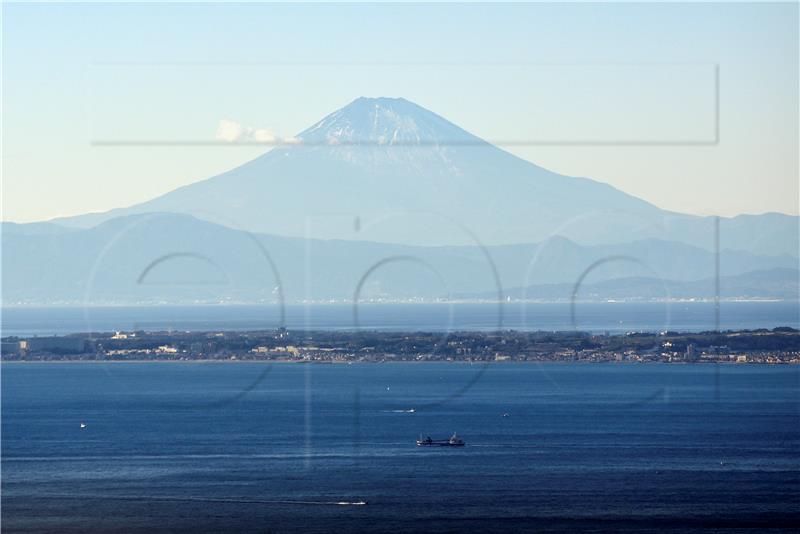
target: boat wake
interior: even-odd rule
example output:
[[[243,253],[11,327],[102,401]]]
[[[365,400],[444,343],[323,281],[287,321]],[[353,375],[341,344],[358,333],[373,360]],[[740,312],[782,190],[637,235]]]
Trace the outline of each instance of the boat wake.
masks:
[[[367,501],[324,501],[302,500],[274,500],[252,499],[219,498],[184,496],[124,495],[78,494],[44,494],[39,496],[54,499],[92,499],[134,501],[171,502],[197,502],[239,504],[275,504],[298,505],[335,506],[362,506],[367,505]]]

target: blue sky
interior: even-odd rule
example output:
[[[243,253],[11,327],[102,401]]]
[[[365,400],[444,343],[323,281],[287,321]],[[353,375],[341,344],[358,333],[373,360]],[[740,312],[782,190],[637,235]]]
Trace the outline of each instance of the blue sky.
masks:
[[[562,174],[593,177],[668,209],[691,213],[728,215],[774,211],[798,214],[798,4],[598,4],[288,5],[139,4],[135,5],[3,4],[3,220],[32,221],[129,205],[229,169],[261,153],[265,148],[237,146],[97,146],[96,141],[214,141],[221,119],[289,137],[359,96],[404,96],[490,141],[528,141],[503,148]],[[716,69],[719,73],[719,144],[716,140]]]

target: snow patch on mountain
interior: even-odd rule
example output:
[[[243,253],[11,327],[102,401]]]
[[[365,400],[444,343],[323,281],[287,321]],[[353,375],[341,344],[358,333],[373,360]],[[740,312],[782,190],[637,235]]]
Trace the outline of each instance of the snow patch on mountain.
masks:
[[[488,146],[485,142],[452,124],[441,117],[403,98],[371,98],[361,97],[341,109],[330,114],[297,136],[303,147],[323,147],[332,156],[350,163],[374,167],[389,164],[404,164],[417,171],[430,173],[432,163],[442,172],[458,176],[464,172],[456,164],[448,148],[452,146],[473,145]]]

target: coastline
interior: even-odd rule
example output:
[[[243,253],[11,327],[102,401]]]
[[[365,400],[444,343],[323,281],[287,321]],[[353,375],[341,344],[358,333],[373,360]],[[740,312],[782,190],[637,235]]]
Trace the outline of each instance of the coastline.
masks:
[[[342,364],[365,363],[375,364],[396,362],[411,363],[440,362],[483,366],[492,363],[520,362],[601,363],[682,363],[687,364],[724,363],[800,363],[800,329],[782,326],[771,329],[712,330],[697,333],[676,331],[609,333],[598,334],[577,330],[559,332],[499,330],[485,332],[466,330],[443,333],[430,331],[318,331],[278,329],[239,331],[121,331],[46,337],[7,337],[2,339],[2,362],[84,362],[99,363],[136,362],[221,363]]]
[[[424,365],[428,364],[441,365],[462,365],[478,367],[493,365],[596,365],[601,366],[616,365],[631,366],[650,365],[673,366],[703,366],[714,365],[737,366],[767,366],[800,365],[800,362],[745,362],[725,361],[691,362],[637,361],[589,361],[579,360],[575,361],[539,360],[475,361],[440,360],[416,361],[403,360],[383,361],[307,361],[285,360],[231,360],[209,359],[175,360],[162,359],[112,360],[52,359],[48,360],[0,360],[0,366],[8,364],[90,364],[94,365],[109,364],[163,364],[167,363],[180,364],[251,364],[312,365],[316,366],[345,365]]]
[[[409,306],[418,305],[422,306],[451,305],[513,305],[536,304],[546,305],[583,304],[680,304],[703,303],[775,303],[779,302],[800,303],[800,299],[772,297],[721,297],[717,299],[710,297],[683,297],[675,298],[633,299],[617,298],[595,299],[513,299],[509,300],[487,299],[417,300],[360,301],[358,306]],[[248,307],[253,308],[286,306],[297,307],[318,306],[322,307],[351,306],[355,303],[351,300],[332,301],[328,300],[308,301],[270,302],[238,301],[207,301],[133,302],[88,302],[72,301],[51,303],[46,301],[38,302],[22,302],[0,303],[0,309],[86,309],[109,308],[160,308],[207,307]]]

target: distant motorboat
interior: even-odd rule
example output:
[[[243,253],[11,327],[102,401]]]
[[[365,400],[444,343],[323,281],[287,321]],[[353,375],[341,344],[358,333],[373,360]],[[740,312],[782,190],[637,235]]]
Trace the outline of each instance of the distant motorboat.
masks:
[[[413,407],[409,409],[400,409],[384,410],[385,412],[394,413],[416,413],[416,411]]]
[[[84,422],[80,422],[80,428],[83,429],[87,427],[87,424]]]
[[[416,440],[416,445],[422,447],[463,447],[466,443],[454,433],[449,439],[434,440],[429,436],[424,439],[420,436],[420,439]]]

